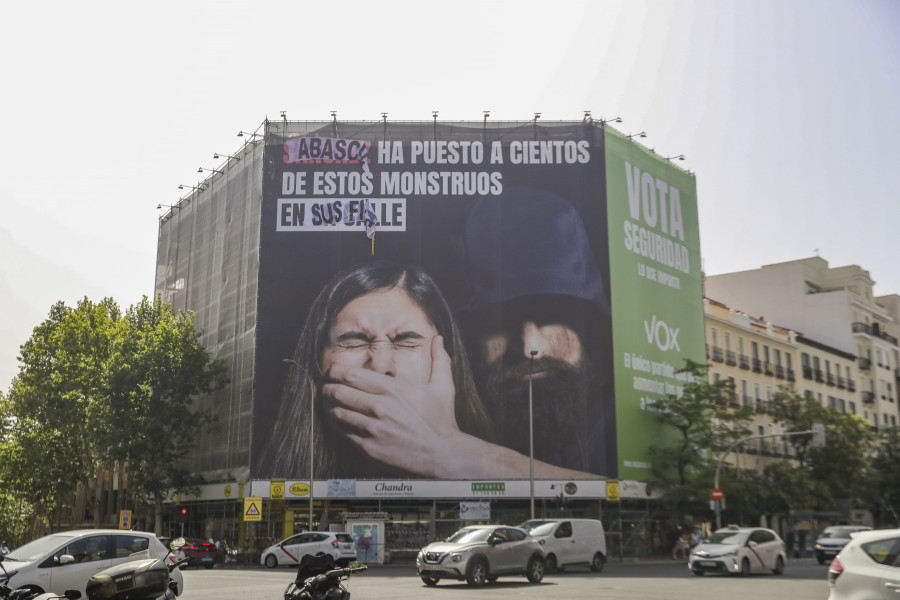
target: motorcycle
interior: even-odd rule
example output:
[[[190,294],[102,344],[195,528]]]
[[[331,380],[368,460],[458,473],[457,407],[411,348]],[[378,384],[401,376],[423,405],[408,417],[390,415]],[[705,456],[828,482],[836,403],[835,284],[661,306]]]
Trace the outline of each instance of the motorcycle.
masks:
[[[2,583],[0,583],[0,599],[5,600],[30,600],[36,596],[34,591],[26,588],[12,589],[7,586],[8,582],[19,571],[15,570],[8,572],[3,565],[4,556],[0,556],[0,570],[2,570],[2,574],[0,578],[2,578]]]
[[[301,560],[295,581],[288,585],[284,593],[284,600],[349,600],[350,592],[343,583],[352,574],[361,573],[368,569],[365,565],[354,567],[334,568],[334,558],[329,554],[310,555],[306,554]]]

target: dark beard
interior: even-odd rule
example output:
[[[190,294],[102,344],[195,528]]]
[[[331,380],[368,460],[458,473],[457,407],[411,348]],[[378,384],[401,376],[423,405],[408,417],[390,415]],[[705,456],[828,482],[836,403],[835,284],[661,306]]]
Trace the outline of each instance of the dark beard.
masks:
[[[574,428],[586,420],[589,401],[589,390],[593,387],[596,369],[586,359],[576,366],[550,357],[534,361],[533,369],[530,361],[523,359],[505,363],[501,360],[481,368],[476,372],[484,403],[495,425],[498,443],[529,456],[529,413],[528,409],[529,383],[525,375],[546,371],[549,376],[532,381],[532,395],[534,435],[534,459],[556,464],[565,448],[575,443]]]

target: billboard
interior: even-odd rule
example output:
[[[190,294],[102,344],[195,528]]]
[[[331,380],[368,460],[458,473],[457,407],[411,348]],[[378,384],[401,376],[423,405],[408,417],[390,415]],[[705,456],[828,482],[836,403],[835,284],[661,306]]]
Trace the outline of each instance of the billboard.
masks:
[[[621,136],[594,124],[581,122],[487,128],[430,123],[322,125],[321,129],[292,131],[289,124],[271,123],[266,133],[261,218],[251,470],[253,477],[305,478],[349,480],[362,479],[507,480],[529,478],[532,443],[535,478],[553,480],[616,478],[647,479],[647,446],[657,435],[651,400],[678,387],[675,371],[685,356],[704,360],[695,179]]]

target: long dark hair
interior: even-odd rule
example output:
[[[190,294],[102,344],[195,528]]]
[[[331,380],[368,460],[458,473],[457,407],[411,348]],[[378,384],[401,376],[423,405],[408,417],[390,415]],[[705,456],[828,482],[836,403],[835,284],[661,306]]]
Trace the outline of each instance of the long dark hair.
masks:
[[[434,281],[418,267],[382,261],[375,261],[358,265],[340,272],[324,287],[310,308],[292,358],[272,439],[258,470],[263,475],[291,478],[309,477],[310,445],[308,436],[311,402],[315,402],[314,424],[314,476],[319,479],[340,478],[376,478],[407,475],[401,471],[370,458],[339,432],[327,425],[322,402],[318,401],[320,389],[325,381],[321,362],[335,318],[347,304],[357,298],[378,291],[401,289],[425,314],[444,340],[444,346],[451,358],[455,395],[455,414],[461,431],[484,438],[490,430],[489,419],[478,395],[460,332],[447,303]]]

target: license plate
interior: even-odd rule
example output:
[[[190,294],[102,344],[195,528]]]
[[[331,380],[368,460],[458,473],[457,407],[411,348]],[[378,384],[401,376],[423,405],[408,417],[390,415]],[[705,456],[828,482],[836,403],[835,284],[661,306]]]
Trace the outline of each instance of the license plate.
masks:
[[[714,561],[699,561],[698,564],[703,567],[714,567],[718,564]]]
[[[347,543],[343,544],[342,543],[341,548],[344,550],[350,550],[351,548],[351,544]]]
[[[441,566],[440,565],[432,564],[424,564],[423,567],[424,570],[440,570]]]
[[[213,558],[209,557],[204,557],[203,559],[202,557],[202,562],[212,562],[213,560]]]

